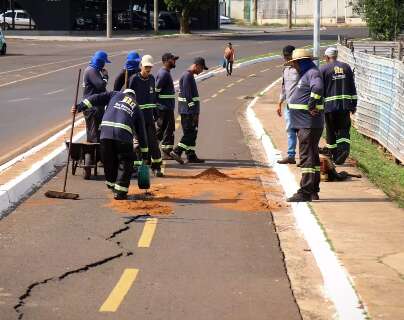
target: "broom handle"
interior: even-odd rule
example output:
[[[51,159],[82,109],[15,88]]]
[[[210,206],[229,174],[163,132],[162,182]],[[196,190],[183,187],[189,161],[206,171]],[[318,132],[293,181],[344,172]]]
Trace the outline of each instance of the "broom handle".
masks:
[[[67,191],[66,190],[66,186],[68,173],[70,160],[71,148],[73,136],[75,119],[76,115],[76,112],[74,112],[72,117],[72,121],[70,135],[69,146],[68,150],[67,163],[65,171],[64,183],[63,188],[63,192]],[[75,96],[74,105],[75,106],[77,105],[78,99],[79,88],[81,75],[81,69],[79,69],[77,83]]]
[[[126,90],[128,87],[128,69],[125,69],[125,80],[124,89]]]

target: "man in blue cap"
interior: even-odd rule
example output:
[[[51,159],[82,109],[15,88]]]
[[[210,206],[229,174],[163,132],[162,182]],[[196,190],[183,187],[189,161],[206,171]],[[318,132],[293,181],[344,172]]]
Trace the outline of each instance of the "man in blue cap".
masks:
[[[83,99],[85,99],[92,95],[102,93],[106,91],[106,87],[108,83],[108,71],[104,68],[106,63],[110,63],[107,53],[104,51],[96,51],[88,66],[84,71],[83,92]],[[100,133],[99,128],[103,115],[105,106],[94,106],[94,108],[84,111],[84,115],[86,123],[87,142],[96,143],[100,141]]]
[[[121,91],[122,89],[126,89],[129,85],[130,80],[133,75],[140,71],[139,64],[140,66],[141,59],[140,55],[135,51],[132,51],[128,53],[126,62],[123,70],[121,70],[114,83],[114,91]]]

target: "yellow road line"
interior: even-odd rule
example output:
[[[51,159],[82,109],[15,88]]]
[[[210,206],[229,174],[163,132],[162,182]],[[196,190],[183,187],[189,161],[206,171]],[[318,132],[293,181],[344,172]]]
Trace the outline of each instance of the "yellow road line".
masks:
[[[251,74],[247,77],[255,77],[257,75],[255,74]]]
[[[259,72],[263,73],[270,70],[270,68],[268,68],[266,69],[262,70]]]
[[[239,83],[245,80],[246,79],[242,78],[237,81]]]
[[[236,84],[232,83],[228,85],[227,84],[227,88],[230,88]]]
[[[214,94],[210,97],[213,98],[214,98],[218,96],[217,94]]]
[[[227,90],[225,89],[221,89],[217,92],[222,93]]]
[[[99,312],[115,312],[119,307],[132,285],[136,278],[139,271],[138,269],[125,269],[120,279],[102,306],[100,307]]]
[[[146,248],[150,247],[156,228],[158,220],[157,218],[148,218],[145,223],[142,234],[140,238],[138,243],[138,247],[145,248]]]
[[[203,99],[203,103],[206,103],[210,101],[212,99],[208,98],[204,100]]]

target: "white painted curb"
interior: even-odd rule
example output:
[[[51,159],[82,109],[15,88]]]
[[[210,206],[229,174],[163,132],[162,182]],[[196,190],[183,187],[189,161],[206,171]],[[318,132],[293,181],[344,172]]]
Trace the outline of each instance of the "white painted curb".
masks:
[[[50,154],[45,157],[41,160],[33,164],[31,168],[0,187],[0,219],[20,201],[47,180],[50,176],[56,172],[58,166],[62,166],[66,163],[67,152],[65,144],[63,143]],[[19,156],[11,160],[0,167],[0,172],[5,170],[17,162],[22,160],[29,156],[39,152],[62,135],[66,133],[71,128],[69,126],[59,132],[44,142]],[[85,130],[82,130],[75,134],[73,141],[79,141],[85,134]],[[76,125],[82,123],[85,119],[81,119],[76,122]]]
[[[342,265],[335,254],[331,249],[321,228],[317,222],[309,206],[305,203],[292,203],[291,208],[298,227],[304,236],[318,265],[323,278],[325,292],[335,305],[338,319],[345,320],[365,320],[364,310],[360,308],[359,298],[351,285],[353,282],[345,268]],[[259,99],[258,96],[247,105],[246,113],[247,119],[256,136],[261,142],[263,147],[269,164],[277,175],[279,181],[285,193],[288,197],[294,194],[299,188],[297,181],[287,165],[278,164],[277,160],[281,159],[280,151],[275,149],[270,137],[265,131],[260,121],[254,112],[253,107]],[[276,85],[282,79],[280,78],[274,82],[261,92],[264,94]]]
[[[56,172],[56,166],[61,166],[65,164],[67,154],[65,145],[63,144],[49,155],[33,165],[30,169],[15,178],[4,185],[0,186],[0,219],[19,202],[46,181],[50,176]],[[6,170],[13,165],[31,155],[35,154],[64,134],[70,129],[67,127],[56,134],[44,142],[0,166],[0,172]],[[258,63],[270,61],[281,57],[277,55],[275,56],[255,59],[234,65],[234,68],[239,68]],[[224,72],[225,68],[218,68],[196,77],[197,82],[203,81]],[[74,141],[80,140],[85,134],[85,129],[75,135]],[[81,119],[76,122],[76,125],[84,121],[84,119]],[[175,87],[178,88],[178,81],[175,81]]]

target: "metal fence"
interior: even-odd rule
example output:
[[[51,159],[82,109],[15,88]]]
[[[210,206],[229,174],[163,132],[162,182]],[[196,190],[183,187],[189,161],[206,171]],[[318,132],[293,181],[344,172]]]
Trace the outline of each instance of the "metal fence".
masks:
[[[358,94],[358,108],[355,117],[355,126],[359,132],[377,141],[391,153],[398,160],[404,164],[404,63],[398,60],[380,57],[361,52],[356,52],[341,45],[338,46],[340,60],[349,64],[354,70],[356,83]]]
[[[345,39],[341,39],[341,44],[343,44],[347,47],[351,49],[356,53],[361,52],[367,53],[388,58],[393,58],[397,59],[402,60],[404,55],[404,39],[397,41],[354,41]]]

